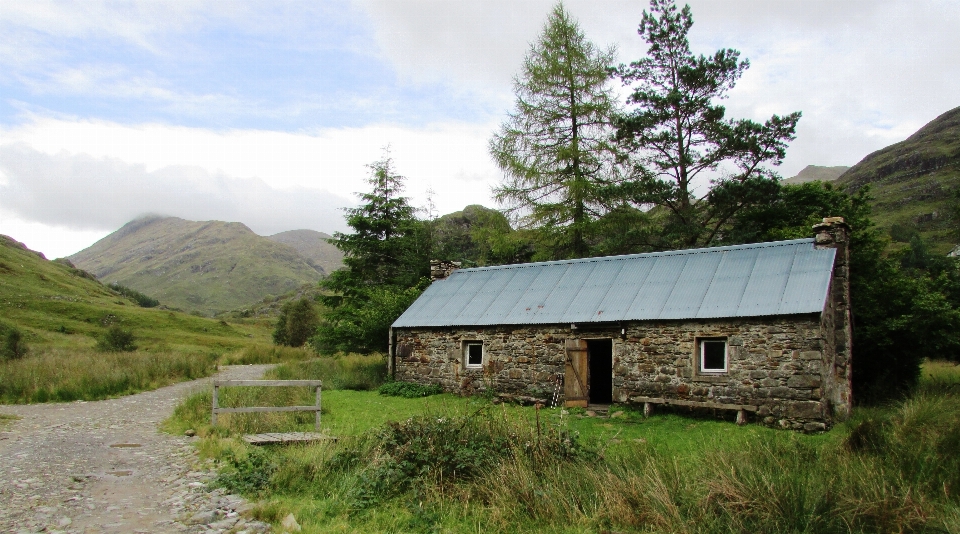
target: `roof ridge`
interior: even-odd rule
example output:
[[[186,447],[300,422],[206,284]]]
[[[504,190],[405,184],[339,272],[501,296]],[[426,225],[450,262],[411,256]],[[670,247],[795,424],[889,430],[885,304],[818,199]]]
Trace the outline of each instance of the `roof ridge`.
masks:
[[[714,247],[704,247],[692,249],[683,249],[642,253],[557,260],[512,264],[507,264],[457,269],[452,273],[465,272],[473,272],[487,270],[514,269],[552,265],[566,265],[580,263],[618,261],[646,257],[661,257],[679,255],[686,255],[710,253],[731,250],[740,250],[756,248],[769,248],[783,246],[791,246],[815,242],[813,237],[789,240],[729,245]]]

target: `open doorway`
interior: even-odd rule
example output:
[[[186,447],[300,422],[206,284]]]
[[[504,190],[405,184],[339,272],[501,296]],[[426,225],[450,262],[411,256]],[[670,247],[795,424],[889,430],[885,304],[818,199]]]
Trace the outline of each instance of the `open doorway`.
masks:
[[[589,404],[612,404],[612,339],[589,339],[587,343],[588,360]]]

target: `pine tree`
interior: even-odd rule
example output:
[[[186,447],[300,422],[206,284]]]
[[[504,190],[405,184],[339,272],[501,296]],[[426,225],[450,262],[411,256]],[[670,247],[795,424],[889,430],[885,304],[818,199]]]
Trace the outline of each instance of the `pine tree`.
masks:
[[[344,254],[344,268],[333,272],[320,285],[330,293],[320,298],[327,308],[310,343],[320,353],[385,351],[388,343],[387,332],[390,325],[416,298],[425,287],[429,279],[429,239],[424,223],[416,218],[416,210],[402,194],[404,178],[395,172],[388,152],[384,158],[369,165],[371,192],[358,195],[365,202],[358,207],[347,210],[347,222],[353,233],[335,233],[333,242]]]
[[[634,181],[627,189],[635,205],[648,209],[654,207],[667,212],[666,224],[652,231],[650,244],[655,248],[708,245],[718,238],[729,221],[743,208],[772,200],[777,194],[777,176],[765,164],[779,165],[785,156],[787,143],[792,140],[800,113],[796,112],[782,117],[775,115],[762,124],[746,119],[725,119],[725,107],[718,104],[734,86],[749,65],[735,49],[722,49],[709,56],[693,56],[687,36],[693,22],[689,5],[679,11],[672,0],[651,0],[649,12],[644,11],[638,34],[649,43],[648,56],[616,70],[624,84],[635,84],[627,103],[635,107],[617,121],[617,136],[623,149],[632,154],[635,165]],[[706,194],[695,196],[698,177],[704,183],[710,175],[715,176]]]
[[[387,148],[382,159],[368,165],[371,174],[367,180],[371,187],[371,192],[357,194],[364,203],[358,207],[347,209],[346,222],[353,229],[352,233],[335,233],[333,242],[344,254],[343,260],[345,268],[334,272],[324,282],[324,288],[346,295],[358,289],[386,284],[407,287],[415,286],[422,276],[429,276],[429,242],[425,237],[424,224],[416,218],[416,209],[410,205],[407,197],[402,196],[405,178],[394,171],[393,163]]]

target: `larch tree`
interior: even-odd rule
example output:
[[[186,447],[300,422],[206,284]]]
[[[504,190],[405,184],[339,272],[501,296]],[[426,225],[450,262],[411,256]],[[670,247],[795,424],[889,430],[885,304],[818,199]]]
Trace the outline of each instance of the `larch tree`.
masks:
[[[727,119],[725,108],[720,103],[750,65],[735,49],[720,49],[710,56],[694,55],[690,48],[688,33],[693,23],[690,6],[678,10],[673,0],[650,0],[650,12],[644,11],[638,33],[649,45],[647,56],[626,66],[621,64],[616,73],[625,85],[632,85],[631,110],[617,120],[617,137],[624,151],[631,154],[634,171],[628,190],[634,204],[645,209],[661,210],[665,223],[654,231],[655,248],[686,247],[708,245],[720,238],[725,228],[743,208],[772,200],[777,194],[778,177],[767,165],[779,165],[786,154],[787,143],[793,139],[800,111],[783,116],[774,115],[762,124],[746,119]]]
[[[515,80],[516,107],[489,142],[490,153],[506,177],[494,190],[495,198],[511,212],[520,216],[526,226],[537,229],[541,236],[542,255],[555,258],[582,257],[589,253],[588,237],[592,223],[607,210],[610,186],[614,183],[611,117],[617,104],[609,86],[608,66],[613,62],[614,50],[601,50],[589,41],[561,4],[556,4],[543,31],[525,58],[521,73]]]

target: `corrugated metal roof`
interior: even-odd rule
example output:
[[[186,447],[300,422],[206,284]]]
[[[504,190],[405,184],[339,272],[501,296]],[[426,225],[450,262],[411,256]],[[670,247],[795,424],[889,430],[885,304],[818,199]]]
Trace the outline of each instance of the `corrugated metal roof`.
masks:
[[[555,324],[639,320],[741,317],[821,312],[825,305],[836,249],[814,249],[812,238],[787,241],[652,253],[455,270],[447,279],[434,282],[394,323],[394,327]]]

